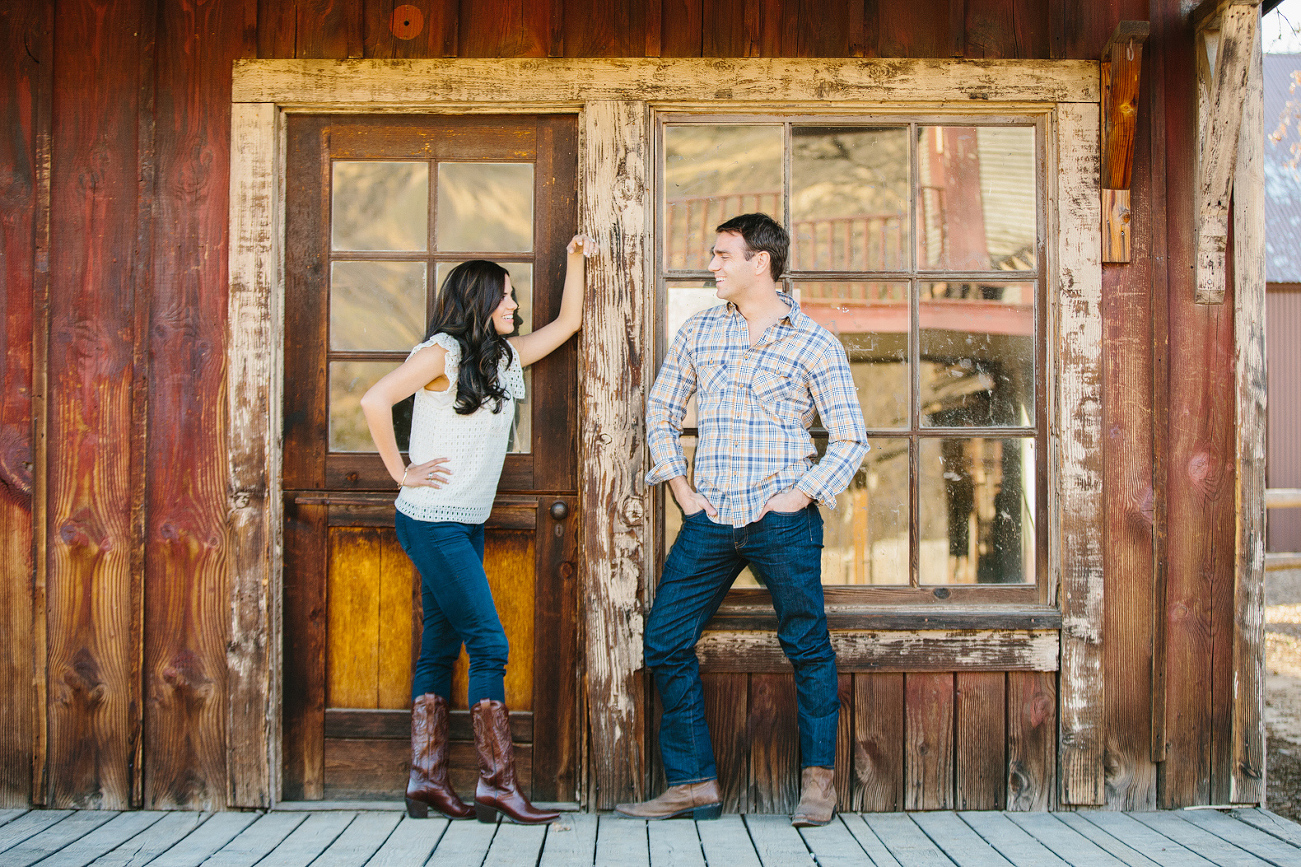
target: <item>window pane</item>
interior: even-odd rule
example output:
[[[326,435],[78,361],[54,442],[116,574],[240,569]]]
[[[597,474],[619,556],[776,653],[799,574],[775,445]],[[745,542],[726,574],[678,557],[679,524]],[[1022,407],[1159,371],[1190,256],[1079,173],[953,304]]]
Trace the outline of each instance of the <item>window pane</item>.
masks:
[[[824,510],[823,585],[908,585],[910,569],[909,546],[910,483],[909,441],[905,438],[874,439],[863,464],[845,492],[839,496],[836,510]]]
[[[664,509],[664,550],[666,555],[676,540],[682,525],[682,513],[667,486],[664,485],[665,504]],[[696,436],[684,435],[680,439],[688,467],[687,478],[694,485],[694,454],[697,440]],[[757,579],[748,565],[740,574],[733,585],[734,587],[749,588],[759,588],[763,586]]]
[[[907,365],[911,314],[906,283],[832,282],[797,282],[795,286],[800,306],[806,315],[839,337],[848,356],[867,427],[873,429],[906,427],[909,422],[911,382]]]
[[[920,127],[919,131],[918,248],[920,268],[936,270],[1034,270],[1037,266],[1037,198],[1034,129],[1025,127]]]
[[[738,214],[762,211],[782,221],[782,189],[783,127],[774,125],[672,125],[665,127],[664,206],[664,257],[669,270],[705,270],[708,265],[717,225]]]
[[[909,178],[908,132],[906,128],[848,128],[794,127],[793,134],[791,193],[793,267],[804,270],[897,270],[907,267]]]
[[[971,583],[994,584],[1031,583],[1035,577],[1035,528],[1034,521],[1036,469],[1033,438],[994,439],[925,438],[920,441],[920,526],[919,581],[926,585]]]
[[[533,245],[533,204],[534,168],[531,163],[465,163],[445,162],[438,164],[438,191],[436,229],[436,242],[438,251],[529,252]]]
[[[330,349],[340,351],[409,349],[421,340],[425,331],[425,279],[427,270],[424,262],[335,261],[331,265],[330,306]]]
[[[396,361],[338,361],[329,363],[329,451],[353,451],[374,452],[375,448],[360,406],[361,397],[377,381],[401,363]]]
[[[338,251],[423,251],[427,249],[428,227],[428,167],[427,163],[379,161],[335,161],[332,166],[331,215],[332,249]]]
[[[1035,332],[1034,305],[1035,285],[1028,283],[990,284],[956,283],[922,284],[919,306],[922,424],[929,427],[1026,426],[1034,425]]]

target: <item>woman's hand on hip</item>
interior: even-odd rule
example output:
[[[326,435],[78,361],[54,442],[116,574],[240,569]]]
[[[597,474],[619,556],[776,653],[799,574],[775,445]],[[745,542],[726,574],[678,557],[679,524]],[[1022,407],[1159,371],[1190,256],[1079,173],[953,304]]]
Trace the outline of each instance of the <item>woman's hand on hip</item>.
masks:
[[[403,487],[427,487],[438,488],[444,486],[451,474],[450,469],[447,465],[449,458],[439,457],[423,463],[409,465],[406,469],[400,482]]]

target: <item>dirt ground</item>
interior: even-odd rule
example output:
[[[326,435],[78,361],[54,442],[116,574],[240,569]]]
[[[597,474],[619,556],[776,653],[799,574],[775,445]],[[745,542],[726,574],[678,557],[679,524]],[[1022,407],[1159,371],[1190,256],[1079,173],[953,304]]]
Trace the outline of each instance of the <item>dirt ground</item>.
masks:
[[[1266,572],[1266,699],[1267,761],[1266,792],[1268,808],[1292,820],[1301,821],[1301,569]]]

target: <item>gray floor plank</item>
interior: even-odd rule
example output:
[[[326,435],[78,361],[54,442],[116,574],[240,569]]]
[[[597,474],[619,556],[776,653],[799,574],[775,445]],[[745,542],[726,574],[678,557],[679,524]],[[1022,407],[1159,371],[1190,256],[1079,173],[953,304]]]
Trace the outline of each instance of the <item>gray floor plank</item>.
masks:
[[[279,844],[265,857],[262,863],[279,867],[304,867],[312,862],[342,834],[356,817],[357,813],[326,812],[310,814]]]
[[[765,867],[784,867],[788,865],[815,865],[813,855],[798,829],[791,826],[789,815],[751,815],[744,817],[744,822],[761,864]]]
[[[905,813],[863,814],[863,820],[882,842],[897,861],[906,867],[950,867],[953,863]]]
[[[1163,811],[1159,812],[1138,812],[1130,814],[1133,818],[1166,837],[1216,864],[1231,864],[1237,867],[1269,867],[1268,863],[1235,845],[1185,820],[1173,812]]]
[[[442,816],[422,820],[404,817],[381,847],[367,863],[367,867],[417,867],[427,861],[451,822]]]
[[[559,822],[554,823],[548,827],[543,852],[538,867],[570,867],[574,865],[589,865],[594,863],[597,836],[598,818],[595,814],[565,813]]]
[[[1301,862],[1301,847],[1294,846],[1239,820],[1212,810],[1180,811],[1177,815],[1184,820],[1237,846],[1278,867],[1293,867]]]
[[[715,820],[697,822],[697,829],[700,836],[706,863],[710,865],[727,865],[727,867],[761,867],[761,862],[741,816],[736,814],[726,814]]]
[[[664,864],[670,867],[705,867],[706,863],[697,825],[694,821],[673,820],[647,823],[651,867],[659,867]]]
[[[437,865],[455,865],[469,867],[475,867],[482,864],[498,828],[498,823],[481,823],[477,821],[451,821],[427,863]]]
[[[503,821],[493,839],[484,862],[484,867],[518,867],[518,865],[535,865],[538,861],[548,830],[547,825],[523,825],[510,823]]]
[[[116,815],[90,833],[60,850],[42,863],[41,867],[85,867],[102,854],[113,849],[146,830],[167,815],[162,811],[133,811]]]
[[[377,852],[401,820],[402,814],[396,811],[386,812],[361,812],[346,828],[312,863],[313,867],[361,867]]]
[[[1102,811],[1081,811],[1075,814],[1088,823],[1105,831],[1113,837],[1123,840],[1126,845],[1139,852],[1152,861],[1168,867],[1206,867],[1212,863],[1167,837],[1155,831],[1128,815],[1123,813]]]
[[[1007,867],[1011,862],[997,851],[975,830],[955,813],[950,811],[919,812],[912,815],[913,820],[948,857],[961,867]]]
[[[306,819],[306,815],[291,813],[266,813],[258,818],[237,836],[203,862],[203,867],[251,867],[273,850]]]
[[[118,815],[116,811],[78,811],[38,833],[22,841],[5,852],[0,860],[7,867],[27,867],[71,845]]]
[[[29,810],[22,808],[9,808],[0,810],[0,825],[3,825],[29,812]]]
[[[212,818],[214,813],[187,812],[170,812],[148,828],[92,862],[92,867],[140,867],[150,862]]]
[[[1157,863],[1086,819],[1080,813],[1067,811],[1055,814],[1060,821],[1130,867],[1159,867]]]
[[[1005,815],[999,812],[965,811],[958,814],[959,818],[994,848],[1006,859],[1019,867],[1068,867],[1065,861],[1055,855],[1049,848],[1015,824]]]
[[[1282,840],[1295,846],[1301,847],[1301,826],[1286,819],[1266,809],[1238,809],[1231,812],[1231,816]]]
[[[846,829],[865,852],[876,867],[902,867],[868,825],[864,822],[861,814],[842,814],[838,817]]]
[[[1011,822],[1036,839],[1073,867],[1125,867],[1125,862],[1105,850],[1057,818],[1055,814],[1043,812],[1010,812],[1005,814]]]
[[[863,865],[874,867],[874,863],[854,836],[840,819],[836,818],[826,826],[802,828],[798,830],[805,844],[812,852],[819,867],[859,867]],[[862,824],[864,834],[871,835],[870,831]]]
[[[630,819],[607,814],[599,816],[594,863],[598,867],[645,867],[651,863],[650,859],[647,824],[645,820]],[[675,821],[691,821],[687,820],[670,820]]]
[[[150,867],[197,867],[212,854],[226,845],[259,817],[257,813],[221,812],[214,815],[150,863]]]
[[[37,834],[73,814],[71,810],[33,810],[3,826],[0,826],[0,852],[3,852],[32,836]]]

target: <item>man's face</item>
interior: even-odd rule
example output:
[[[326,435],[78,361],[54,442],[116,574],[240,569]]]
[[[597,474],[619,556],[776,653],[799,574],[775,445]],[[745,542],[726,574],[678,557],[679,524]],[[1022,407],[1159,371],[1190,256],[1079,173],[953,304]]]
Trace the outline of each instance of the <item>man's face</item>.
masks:
[[[717,297],[728,302],[742,296],[753,286],[766,259],[762,254],[755,253],[746,259],[747,248],[743,238],[739,233],[725,232],[717,235],[709,268],[715,279]]]

